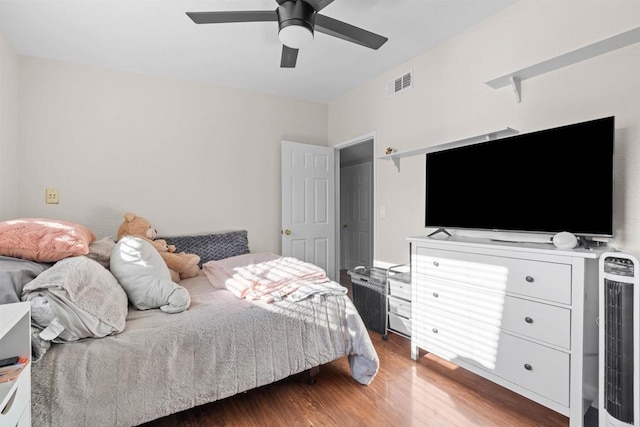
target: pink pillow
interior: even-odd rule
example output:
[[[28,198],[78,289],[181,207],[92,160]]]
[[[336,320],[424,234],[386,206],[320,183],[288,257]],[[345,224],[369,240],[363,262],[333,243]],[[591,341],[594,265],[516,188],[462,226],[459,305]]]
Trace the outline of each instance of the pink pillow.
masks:
[[[0,222],[0,255],[8,256],[42,262],[55,262],[68,257],[74,256],[85,255],[89,253],[89,243],[97,238],[86,226],[65,221],[43,218],[22,218],[8,221]]]

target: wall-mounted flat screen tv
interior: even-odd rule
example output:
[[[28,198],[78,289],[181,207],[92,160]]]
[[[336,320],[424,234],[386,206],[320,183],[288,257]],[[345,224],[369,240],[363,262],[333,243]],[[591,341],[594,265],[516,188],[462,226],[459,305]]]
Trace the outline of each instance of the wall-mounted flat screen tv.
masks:
[[[509,137],[466,146],[431,152],[426,154],[426,194],[425,227],[440,228],[509,231],[536,233],[554,233],[567,231],[579,236],[596,237],[613,237],[614,116]]]

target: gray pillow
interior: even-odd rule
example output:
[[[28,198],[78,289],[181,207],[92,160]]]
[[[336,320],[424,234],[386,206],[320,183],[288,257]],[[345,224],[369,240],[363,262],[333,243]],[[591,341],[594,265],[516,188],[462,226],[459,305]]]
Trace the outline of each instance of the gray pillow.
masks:
[[[162,237],[168,244],[176,246],[176,252],[184,252],[198,255],[200,258],[199,268],[205,263],[212,260],[218,260],[235,256],[249,253],[248,239],[247,230],[232,231],[188,236],[166,237]]]
[[[20,302],[20,299],[24,285],[28,283],[41,273],[50,267],[52,264],[46,263],[42,263],[28,260],[4,256],[0,256],[0,304],[15,303]]]

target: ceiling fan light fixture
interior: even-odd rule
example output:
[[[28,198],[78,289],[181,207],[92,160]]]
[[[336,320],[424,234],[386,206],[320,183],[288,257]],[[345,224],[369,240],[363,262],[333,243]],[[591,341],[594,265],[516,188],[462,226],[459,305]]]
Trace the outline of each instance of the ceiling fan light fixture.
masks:
[[[294,49],[299,49],[310,44],[313,41],[314,37],[312,29],[306,26],[293,24],[281,28],[279,32],[279,38],[282,43],[288,47]]]

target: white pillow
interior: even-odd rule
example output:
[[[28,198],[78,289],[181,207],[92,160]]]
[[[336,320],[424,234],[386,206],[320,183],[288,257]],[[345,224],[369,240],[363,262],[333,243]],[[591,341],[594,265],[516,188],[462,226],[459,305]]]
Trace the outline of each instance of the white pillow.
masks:
[[[119,240],[111,254],[110,265],[111,271],[123,287],[131,304],[136,308],[140,310],[159,308],[164,312],[171,313],[176,313],[186,310],[190,304],[190,295],[186,289],[172,281],[169,269],[160,255],[151,243],[141,238],[132,236],[126,236]]]

